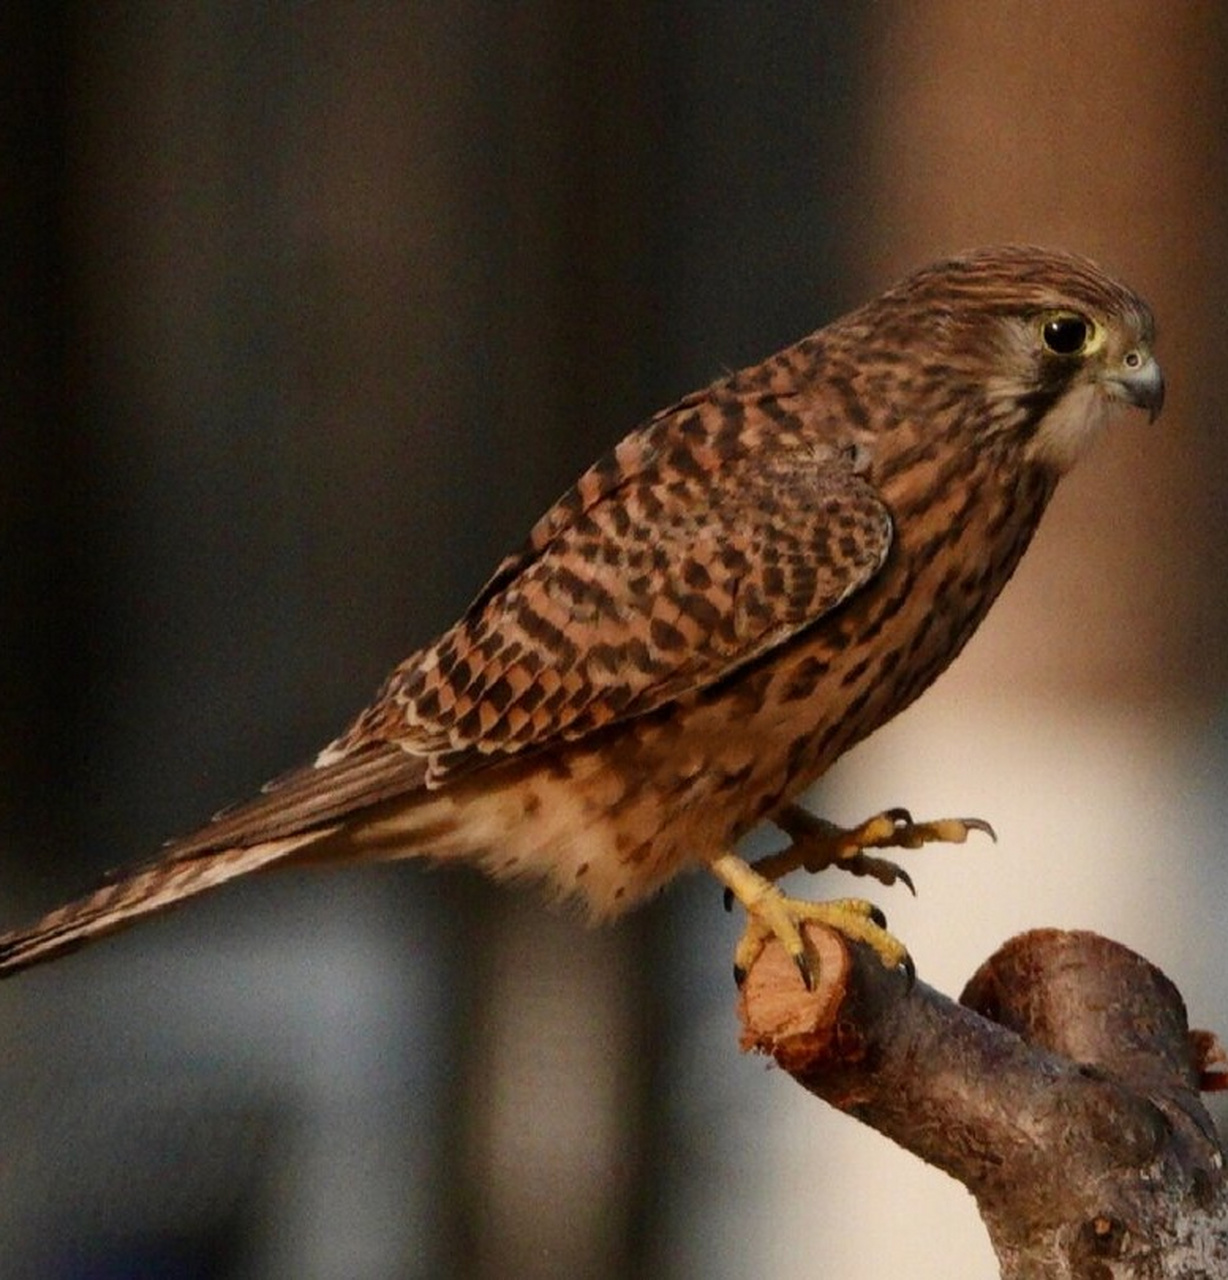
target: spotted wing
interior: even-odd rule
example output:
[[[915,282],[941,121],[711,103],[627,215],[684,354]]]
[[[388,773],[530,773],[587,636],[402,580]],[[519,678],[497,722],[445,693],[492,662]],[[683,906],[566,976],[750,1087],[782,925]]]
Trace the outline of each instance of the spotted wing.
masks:
[[[635,471],[581,505],[574,493],[560,505],[568,518],[546,517],[547,537],[518,563],[510,561],[457,626],[399,670],[357,731],[398,741],[411,753],[431,756],[431,784],[487,760],[589,735],[606,724],[642,714],[723,679],[827,614],[872,577],[887,554],[893,532],[889,512],[855,465],[853,451],[790,438],[773,448],[720,451],[679,445],[656,451]]]

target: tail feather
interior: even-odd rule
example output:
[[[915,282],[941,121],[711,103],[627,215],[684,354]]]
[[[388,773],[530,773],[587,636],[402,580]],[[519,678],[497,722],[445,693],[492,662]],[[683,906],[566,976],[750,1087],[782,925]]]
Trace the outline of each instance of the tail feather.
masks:
[[[159,859],[119,872],[92,893],[50,912],[31,926],[0,935],[0,978],[56,957],[235,878],[288,860],[300,850],[311,849],[310,857],[356,815],[397,797],[412,797],[425,791],[426,762],[384,742],[366,744],[347,756],[300,768],[266,786],[255,798],[222,813],[192,835],[170,842]]]
[[[5,977],[35,964],[61,956],[97,938],[127,927],[146,915],[166,909],[235,878],[257,871],[286,858],[297,850],[337,833],[341,823],[243,847],[214,850],[197,857],[170,858],[148,865],[51,912],[30,926],[0,936],[0,977]]]

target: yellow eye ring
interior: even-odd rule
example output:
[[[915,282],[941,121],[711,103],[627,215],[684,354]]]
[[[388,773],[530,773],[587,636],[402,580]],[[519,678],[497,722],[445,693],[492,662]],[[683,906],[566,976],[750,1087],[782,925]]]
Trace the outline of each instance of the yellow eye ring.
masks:
[[[1099,346],[1102,339],[1094,322],[1082,314],[1071,311],[1050,312],[1042,318],[1040,326],[1041,341],[1048,352],[1061,357],[1075,357],[1084,355]]]

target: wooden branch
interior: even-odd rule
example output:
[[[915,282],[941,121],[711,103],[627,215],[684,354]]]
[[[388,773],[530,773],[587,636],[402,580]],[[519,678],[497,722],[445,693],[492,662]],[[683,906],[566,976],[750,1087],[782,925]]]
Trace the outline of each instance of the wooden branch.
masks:
[[[883,968],[874,953],[825,928],[810,927],[806,934],[820,961],[818,989],[807,993],[783,948],[771,943],[752,967],[739,996],[743,1047],[768,1053],[806,1089],[857,1118],[964,1183],[975,1197],[1007,1280],[1207,1277],[1228,1275],[1228,1188],[1222,1148],[1198,1090],[1222,1085],[1223,1055],[1213,1035],[1189,1030],[1180,993],[1161,972],[1127,949],[1093,934],[1040,930],[1007,942],[974,976],[957,1004],[930,987]]]

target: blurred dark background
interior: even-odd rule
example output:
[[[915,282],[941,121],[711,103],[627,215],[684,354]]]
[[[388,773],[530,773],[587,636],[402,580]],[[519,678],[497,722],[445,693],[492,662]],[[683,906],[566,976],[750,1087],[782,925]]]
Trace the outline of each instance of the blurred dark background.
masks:
[[[497,560],[587,463],[660,405],[801,335],[932,256],[999,239],[1059,244],[1100,258],[1156,305],[1171,399],[1160,425],[1123,427],[1068,482],[1025,568],[955,673],[816,798],[850,821],[892,802],[926,812],[985,810],[1004,837],[996,851],[924,854],[920,902],[889,904],[926,977],[952,991],[1007,933],[1042,923],[1102,928],[1169,968],[1201,1023],[1228,1029],[1223,983],[1225,694],[1223,299],[1228,270],[1228,11],[1215,3],[1086,3],[1063,15],[1039,4],[568,4],[31,4],[0,7],[0,875],[3,922],[15,924],[310,755],[362,705],[389,667],[457,615]],[[594,933],[467,874],[405,866],[246,884],[0,990],[0,1247],[5,1277],[729,1276],[950,1277],[993,1266],[969,1203],[950,1185],[738,1056],[727,965],[739,925],[700,876],[613,930]],[[914,1230],[938,1222],[943,1255],[918,1258]],[[916,1218],[898,1210],[916,1175]]]

